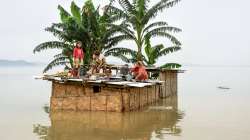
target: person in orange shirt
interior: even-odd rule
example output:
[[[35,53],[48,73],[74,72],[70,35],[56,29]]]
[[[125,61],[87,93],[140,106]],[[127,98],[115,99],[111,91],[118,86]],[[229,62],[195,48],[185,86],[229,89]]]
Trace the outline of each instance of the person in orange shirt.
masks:
[[[143,61],[138,61],[135,65],[131,70],[131,71],[135,77],[135,80],[141,81],[146,80],[148,79],[148,75],[146,70],[142,62]]]

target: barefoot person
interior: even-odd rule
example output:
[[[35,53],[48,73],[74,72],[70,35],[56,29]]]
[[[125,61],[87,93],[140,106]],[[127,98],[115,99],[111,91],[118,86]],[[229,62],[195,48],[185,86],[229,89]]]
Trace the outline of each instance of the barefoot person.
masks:
[[[105,58],[102,54],[101,55],[99,51],[95,51],[93,54],[93,60],[92,60],[90,72],[91,74],[100,73],[100,70],[103,70],[104,73],[106,69],[106,62]]]
[[[135,77],[135,80],[142,81],[147,80],[148,79],[148,75],[146,70],[142,62],[143,61],[138,61],[135,65],[131,70],[131,71]]]
[[[79,77],[79,72],[78,72],[81,65],[83,65],[84,53],[82,47],[82,42],[78,41],[76,44],[75,48],[74,46],[73,55],[73,64],[74,62],[73,66],[74,65],[73,69],[75,69],[72,71],[75,71],[73,75]]]

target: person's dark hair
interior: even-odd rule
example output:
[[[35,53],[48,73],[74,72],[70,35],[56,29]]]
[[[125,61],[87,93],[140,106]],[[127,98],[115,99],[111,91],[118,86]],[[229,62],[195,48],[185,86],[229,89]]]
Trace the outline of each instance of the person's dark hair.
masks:
[[[95,52],[94,50],[94,55],[99,56],[100,55],[100,51],[96,50]]]
[[[77,47],[79,43],[81,47],[82,46],[82,42],[81,41],[77,41],[76,44]]]

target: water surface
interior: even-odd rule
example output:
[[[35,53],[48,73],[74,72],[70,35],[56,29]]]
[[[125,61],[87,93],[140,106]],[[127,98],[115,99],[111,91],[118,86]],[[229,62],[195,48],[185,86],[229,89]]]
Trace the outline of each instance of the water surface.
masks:
[[[229,140],[250,139],[250,101],[249,103],[250,95],[250,68],[216,67],[188,67],[186,73],[179,75],[178,92],[178,96],[163,100],[149,108],[140,111],[128,113],[83,112],[48,112],[47,106],[49,103],[51,88],[51,82],[35,80],[31,77],[40,73],[42,68],[38,67],[11,67],[7,68],[0,68],[0,106],[1,110],[0,115],[0,140],[11,140],[15,139],[28,140],[44,139],[49,140],[69,140],[92,139],[131,139],[136,140],[145,139],[194,140],[219,140],[224,139]],[[220,86],[229,87],[229,90],[216,88]]]

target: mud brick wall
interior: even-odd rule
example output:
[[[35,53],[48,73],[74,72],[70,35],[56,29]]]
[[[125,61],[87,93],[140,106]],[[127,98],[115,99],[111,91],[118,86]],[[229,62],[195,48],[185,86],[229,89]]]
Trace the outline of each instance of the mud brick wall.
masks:
[[[174,95],[178,94],[177,93],[177,76],[178,72],[174,70],[164,70],[160,72],[160,80],[165,82],[161,85],[160,94],[160,98],[164,98]]]
[[[87,90],[90,88],[85,88],[85,87],[78,83],[61,83],[53,82],[52,85],[52,97],[70,97],[85,96],[85,91],[86,89],[87,93],[89,93],[91,92]]]
[[[106,111],[107,105],[107,99],[105,98],[108,98],[104,95],[100,95],[96,96],[91,96],[91,110],[94,111]]]
[[[53,81],[52,86],[52,91],[51,102],[50,106],[51,110],[58,110],[91,111],[97,111],[120,112],[137,110],[144,107],[149,104],[156,102],[159,98],[159,93],[160,85],[154,85],[146,87],[141,88],[121,87],[110,87],[107,85],[103,85],[97,86],[100,92],[94,93],[94,87],[90,85],[84,85],[80,83],[69,82],[67,83],[60,83]]]
[[[89,96],[81,96],[83,97],[78,97],[77,103],[76,106],[79,111],[90,111],[91,109],[91,97]]]

